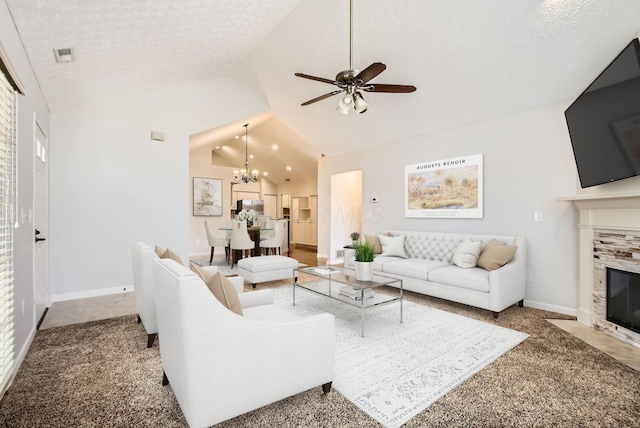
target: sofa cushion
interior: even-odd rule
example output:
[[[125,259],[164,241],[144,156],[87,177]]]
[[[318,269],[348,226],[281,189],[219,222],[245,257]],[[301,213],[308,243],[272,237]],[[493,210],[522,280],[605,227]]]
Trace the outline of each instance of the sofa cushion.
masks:
[[[396,257],[391,257],[380,255],[379,255],[374,258],[373,264],[373,270],[379,272],[383,272],[384,270],[384,265],[390,262],[394,262],[400,260],[402,260],[402,258]],[[350,266],[350,267],[354,267],[355,265],[353,261],[351,261]]]
[[[452,259],[452,263],[457,266],[463,268],[471,268],[476,266],[478,258],[482,250],[482,241],[475,241],[467,240],[460,243],[457,248],[454,254]]]
[[[509,262],[513,257],[517,249],[516,245],[511,246],[502,244],[495,239],[492,239],[487,245],[484,250],[480,255],[477,265],[487,270],[495,270],[500,268]]]
[[[382,251],[381,255],[386,256],[393,256],[398,257],[407,258],[404,248],[405,235],[390,237],[382,235],[378,235],[382,247]]]
[[[233,312],[239,315],[243,315],[242,309],[238,295],[233,284],[220,272],[213,274],[191,261],[190,267],[203,281],[212,293],[222,304]]]
[[[455,266],[450,266],[432,270],[428,275],[429,281],[483,292],[489,292],[490,290],[489,271],[477,267],[465,269]]]
[[[427,280],[429,272],[436,269],[448,266],[448,264],[444,262],[419,259],[396,259],[396,260],[385,263],[382,270],[385,273],[390,273],[409,277],[422,280]]]

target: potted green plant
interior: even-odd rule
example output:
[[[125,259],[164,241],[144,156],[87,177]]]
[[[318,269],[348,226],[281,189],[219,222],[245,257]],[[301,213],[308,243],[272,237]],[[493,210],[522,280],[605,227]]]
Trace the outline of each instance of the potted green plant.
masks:
[[[355,263],[356,279],[363,281],[372,281],[373,263],[375,257],[373,245],[367,241],[362,244],[359,244],[354,247]]]

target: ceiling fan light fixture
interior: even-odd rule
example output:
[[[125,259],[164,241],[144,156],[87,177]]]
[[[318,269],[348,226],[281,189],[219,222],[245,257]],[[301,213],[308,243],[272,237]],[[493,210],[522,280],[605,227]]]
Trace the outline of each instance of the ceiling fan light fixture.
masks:
[[[354,108],[357,112],[361,114],[367,111],[368,105],[365,101],[362,95],[358,92],[354,95],[355,102],[354,100]]]
[[[242,182],[242,183],[257,182],[258,180],[259,170],[250,168],[248,151],[248,125],[250,124],[245,124],[245,157],[244,168],[237,170],[233,170],[234,177],[234,181],[239,183]],[[249,177],[249,172],[252,174]]]
[[[347,93],[342,97],[336,110],[347,115],[351,106],[359,113],[363,113],[367,111],[368,105],[364,100],[359,91],[391,93],[410,93],[416,90],[415,86],[382,84],[378,85],[369,82],[376,77],[386,69],[386,65],[382,63],[378,62],[373,63],[361,71],[358,70],[353,67],[353,0],[350,0],[350,9],[349,13],[350,21],[349,30],[350,34],[349,47],[349,69],[339,72],[334,80],[309,75],[302,73],[295,73],[295,76],[337,86],[338,89],[307,101],[300,105],[305,106],[345,92]]]
[[[353,102],[352,95],[348,94],[347,94],[342,98],[341,98],[338,104],[338,108],[340,112],[344,114],[348,114],[349,108],[350,110],[353,106]]]

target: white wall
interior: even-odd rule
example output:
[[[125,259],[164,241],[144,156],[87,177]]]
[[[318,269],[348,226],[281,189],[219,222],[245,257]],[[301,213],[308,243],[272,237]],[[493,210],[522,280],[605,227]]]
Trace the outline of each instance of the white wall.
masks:
[[[33,224],[28,214],[33,208],[34,188],[34,120],[37,120],[45,135],[49,135],[49,110],[24,50],[5,2],[0,2],[0,42],[10,64],[22,85],[25,95],[17,96],[17,143],[18,173],[17,182],[18,198],[17,202],[18,208],[26,214],[24,219],[20,219],[19,228],[14,229],[14,281],[15,285],[14,298],[14,316],[16,331],[16,349],[18,362],[24,357],[35,331],[37,321],[35,317],[33,281],[34,231]],[[24,304],[24,313],[21,311]]]
[[[210,247],[208,244],[204,222],[206,220],[213,224],[214,230],[224,225],[224,221],[230,219],[231,203],[232,199],[231,192],[231,182],[233,182],[233,168],[211,165],[211,146],[206,146],[190,152],[189,158],[190,191],[188,200],[189,222],[189,246],[188,251],[190,257],[199,256],[210,256]],[[193,211],[192,207],[193,199],[193,177],[198,177],[222,179],[222,195],[223,207],[222,216],[212,216],[208,217],[200,216],[193,216]],[[224,254],[222,248],[216,248],[216,255]],[[224,232],[218,232],[221,236]]]
[[[320,183],[325,183],[332,174],[357,169],[363,170],[363,232],[369,234],[388,228],[415,230],[525,236],[527,241],[528,269],[532,274],[532,281],[527,284],[526,301],[528,305],[572,314],[576,308],[577,288],[577,212],[570,202],[557,202],[554,198],[575,194],[577,175],[563,113],[566,104],[557,104],[462,127],[431,135],[424,135],[364,151],[328,159],[320,164]],[[404,165],[478,153],[484,153],[484,219],[412,219],[404,217]],[[330,230],[329,219],[325,215],[320,221],[321,236]],[[319,253],[327,253],[329,243],[321,237]],[[537,209],[543,211],[543,223],[534,222],[534,213]],[[326,185],[320,188],[320,201],[328,201]],[[346,236],[339,242],[331,242],[334,248],[350,239]],[[374,195],[381,201],[375,205],[368,201]],[[366,220],[367,212],[372,216],[371,220]]]
[[[330,233],[332,246],[329,250],[330,257],[327,258],[331,262],[337,262],[337,251],[343,249],[344,245],[349,245],[353,242],[350,238],[351,233],[356,232],[362,234],[362,170],[353,171],[334,174],[331,177],[331,212]]]
[[[188,140],[190,135],[261,113],[269,108],[263,100],[253,97],[231,78],[220,78],[165,89],[66,111],[54,112],[51,116],[51,191],[50,282],[54,299],[60,300],[117,291],[132,286],[130,244],[135,241],[170,247],[186,261],[189,246],[190,186]],[[165,132],[165,142],[150,141],[150,131]]]

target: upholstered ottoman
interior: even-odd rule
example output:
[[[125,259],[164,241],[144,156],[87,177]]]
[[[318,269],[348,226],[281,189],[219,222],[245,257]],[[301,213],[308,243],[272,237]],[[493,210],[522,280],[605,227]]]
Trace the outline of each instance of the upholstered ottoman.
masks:
[[[267,256],[261,256],[245,258],[238,261],[238,275],[243,277],[252,283],[254,289],[257,283],[288,278],[292,278],[294,268],[297,268],[299,264],[297,260],[289,257],[278,255],[271,255]]]

